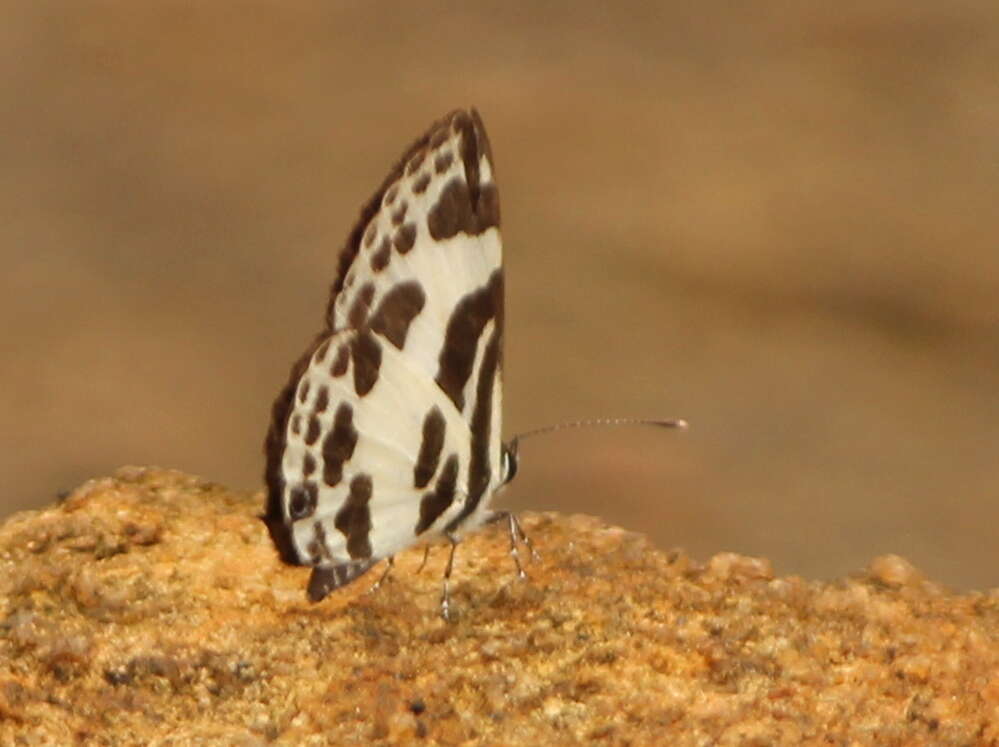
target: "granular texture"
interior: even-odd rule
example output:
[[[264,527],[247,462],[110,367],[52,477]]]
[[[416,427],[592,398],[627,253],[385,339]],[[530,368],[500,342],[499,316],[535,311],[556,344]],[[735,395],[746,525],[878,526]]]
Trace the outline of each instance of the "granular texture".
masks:
[[[389,580],[369,594],[382,566],[316,605],[304,599],[308,569],[282,566],[257,515],[263,500],[173,471],[126,467],[111,478],[91,480],[53,508],[17,514],[0,526],[0,744],[341,744],[362,743],[565,744],[598,739],[609,744],[999,744],[999,592],[951,595],[895,555],[876,558],[865,574],[831,583],[774,577],[768,561],[722,553],[701,564],[680,553],[657,550],[643,537],[583,516],[524,514],[520,520],[542,555],[522,581],[515,576],[504,525],[489,527],[460,544],[451,588],[456,620],[447,624],[437,615],[445,548],[432,548],[429,564],[418,574],[422,549],[402,553]]]

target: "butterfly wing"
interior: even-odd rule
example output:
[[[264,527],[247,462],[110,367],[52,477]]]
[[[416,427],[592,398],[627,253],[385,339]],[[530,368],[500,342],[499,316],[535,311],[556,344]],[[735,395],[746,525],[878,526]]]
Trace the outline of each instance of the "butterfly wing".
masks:
[[[443,532],[457,533],[482,521],[490,495],[504,480],[501,442],[503,290],[498,198],[488,140],[477,112],[455,111],[431,127],[405,154],[364,210],[344,249],[327,312],[326,327],[292,370],[289,382],[276,401],[266,443],[268,499],[264,519],[285,562],[316,566],[308,592],[314,600],[357,577],[374,563],[410,545]]]

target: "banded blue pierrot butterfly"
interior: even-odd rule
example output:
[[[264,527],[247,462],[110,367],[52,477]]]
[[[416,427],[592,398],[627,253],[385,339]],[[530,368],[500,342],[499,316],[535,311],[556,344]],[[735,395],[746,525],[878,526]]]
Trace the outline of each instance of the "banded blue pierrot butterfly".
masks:
[[[284,562],[312,566],[307,595],[315,602],[362,575],[377,562],[415,544],[446,536],[453,546],[445,572],[442,614],[449,616],[447,585],[457,541],[466,533],[497,517],[509,521],[511,552],[523,576],[517,554],[518,541],[530,545],[512,514],[490,510],[491,497],[515,476],[517,465],[517,438],[504,444],[501,434],[504,292],[499,202],[489,142],[478,112],[457,110],[437,122],[409,148],[362,211],[342,253],[322,331],[294,366],[288,383],[276,401],[265,446],[267,498],[264,520]],[[660,425],[679,425],[683,421],[639,421]]]

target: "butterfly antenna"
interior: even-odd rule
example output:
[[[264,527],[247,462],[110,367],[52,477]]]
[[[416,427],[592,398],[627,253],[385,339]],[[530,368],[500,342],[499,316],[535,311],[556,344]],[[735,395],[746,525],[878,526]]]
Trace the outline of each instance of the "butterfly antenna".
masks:
[[[609,426],[620,426],[639,425],[666,428],[673,428],[686,429],[688,425],[687,421],[682,419],[662,419],[628,418],[593,418],[570,421],[531,430],[513,436],[512,443],[518,443],[521,439],[568,429]]]

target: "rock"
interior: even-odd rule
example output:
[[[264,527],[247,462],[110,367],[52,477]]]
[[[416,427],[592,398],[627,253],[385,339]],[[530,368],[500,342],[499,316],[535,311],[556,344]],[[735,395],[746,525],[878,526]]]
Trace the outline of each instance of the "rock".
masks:
[[[459,546],[451,598],[459,619],[447,624],[437,615],[443,548],[420,574],[421,549],[400,554],[391,578],[372,594],[367,591],[382,568],[313,606],[304,599],[308,570],[281,565],[257,516],[263,500],[175,472],[129,467],[111,478],[89,481],[56,507],[14,515],[0,527],[0,743],[156,742],[221,744],[403,742],[421,738],[442,743],[572,743],[601,738],[613,743],[724,744],[831,743],[983,744],[999,742],[999,592],[951,595],[899,557],[876,558],[865,575],[831,583],[776,577],[767,561],[723,553],[701,565],[678,551],[660,552],[642,537],[586,517],[527,513],[520,519],[543,557],[527,567],[529,580],[516,579],[503,526],[488,527]]]

